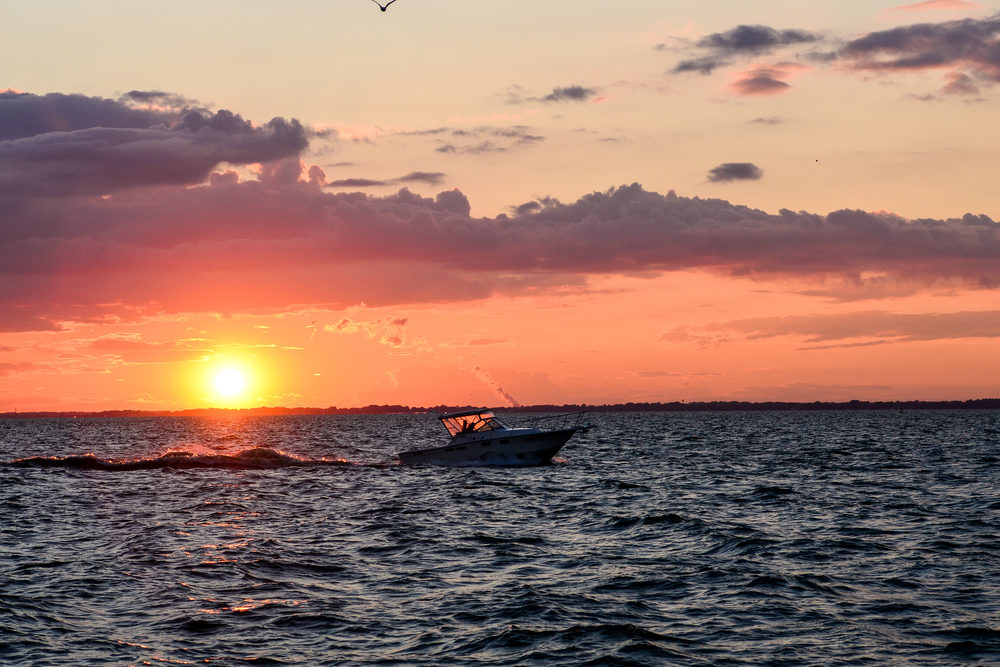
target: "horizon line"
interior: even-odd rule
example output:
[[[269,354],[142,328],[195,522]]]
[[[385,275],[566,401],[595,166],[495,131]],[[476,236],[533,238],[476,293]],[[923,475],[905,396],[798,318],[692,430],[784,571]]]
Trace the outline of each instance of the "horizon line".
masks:
[[[607,404],[536,404],[488,408],[496,411],[531,412],[583,411],[592,412],[684,412],[834,410],[953,409],[1000,409],[1000,398],[941,400],[864,400],[854,399],[842,401],[750,401],[735,400],[648,402],[631,402]],[[279,416],[368,415],[445,413],[468,409],[480,409],[483,405],[443,405],[423,407],[394,404],[370,404],[362,407],[299,407],[263,406],[240,408],[212,407],[169,410],[117,409],[101,410],[34,410],[22,412],[15,410],[0,413],[0,419],[21,418],[65,418],[164,417],[204,416],[216,414],[233,414],[251,416]]]

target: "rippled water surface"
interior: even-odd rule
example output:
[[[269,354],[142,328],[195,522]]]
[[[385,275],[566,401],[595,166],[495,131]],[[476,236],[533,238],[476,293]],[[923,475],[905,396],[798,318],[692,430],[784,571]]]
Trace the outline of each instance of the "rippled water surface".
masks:
[[[640,664],[1000,664],[1000,414],[994,411],[916,412],[643,413],[593,414],[594,431],[573,437],[553,465],[535,468],[451,468],[398,466],[395,451],[444,443],[444,432],[432,416],[283,417],[216,419],[0,420],[0,591],[0,664],[32,665],[139,664]],[[531,415],[511,415],[510,422],[527,426]]]

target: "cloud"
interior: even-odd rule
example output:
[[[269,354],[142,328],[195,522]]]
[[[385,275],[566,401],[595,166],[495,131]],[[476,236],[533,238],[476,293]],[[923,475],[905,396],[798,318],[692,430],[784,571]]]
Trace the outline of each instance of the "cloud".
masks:
[[[731,88],[739,94],[744,96],[755,95],[773,95],[787,91],[791,86],[780,78],[780,72],[771,68],[757,68],[751,72],[745,73],[737,80],[730,84]]]
[[[428,172],[414,171],[396,179],[400,183],[420,182],[430,185],[440,185],[444,180],[446,174],[439,172]]]
[[[498,128],[492,127],[482,127],[452,131],[453,140],[461,139],[461,142],[443,142],[435,150],[442,153],[465,154],[500,153],[532,146],[545,140],[543,136],[532,134],[531,128],[523,125],[517,125],[509,127]]]
[[[34,363],[28,362],[20,362],[16,363],[4,362],[0,362],[0,377],[9,377],[23,374],[36,372],[43,369],[44,367]]]
[[[729,182],[737,180],[759,180],[763,175],[763,171],[758,167],[751,163],[723,163],[711,169],[708,175],[709,182]]]
[[[58,330],[74,322],[129,322],[166,313],[286,312],[291,309],[470,301],[496,294],[537,293],[584,285],[591,274],[656,272],[695,269],[762,279],[806,277],[820,284],[835,277],[847,287],[874,271],[897,284],[1000,287],[1000,225],[983,215],[946,220],[907,220],[890,215],[847,210],[821,215],[783,210],[775,215],[720,200],[661,195],[634,184],[588,194],[569,204],[545,197],[493,218],[473,218],[467,196],[455,189],[427,198],[404,189],[382,198],[355,192],[330,192],[318,170],[303,164],[297,155],[264,163],[251,179],[241,180],[234,171],[215,173],[195,186],[158,175],[158,166],[136,161],[134,170],[151,169],[155,174],[141,177],[124,169],[105,169],[100,187],[74,187],[56,197],[40,198],[58,165],[99,163],[105,144],[57,140],[87,130],[55,131],[0,142],[0,174],[17,173],[24,187],[4,189],[0,197],[0,330]],[[199,115],[199,120],[176,117],[174,126],[148,128],[154,134],[178,133],[181,153],[200,151],[186,136],[209,128],[205,140],[239,147],[245,138],[266,145],[249,157],[284,153],[281,132],[250,126],[236,115]],[[10,157],[9,146],[24,141],[48,143],[49,152],[35,152],[33,168],[18,173],[21,157]],[[753,177],[756,166],[717,166],[719,178]],[[436,172],[412,172],[402,178],[431,183]],[[527,129],[504,128],[516,142]]]
[[[1000,82],[1000,14],[985,19],[965,19],[934,23],[922,23],[873,32],[848,42],[837,53],[837,57],[854,70],[868,72],[907,72],[937,69],[946,70],[946,93],[977,94],[979,89],[972,81],[990,84]],[[964,75],[959,86],[953,86],[956,75]]]
[[[950,72],[945,78],[947,82],[941,90],[944,94],[967,95],[979,95],[980,89],[972,76],[961,72]]]
[[[771,65],[760,65],[738,73],[735,80],[727,86],[738,95],[745,96],[776,95],[787,91],[792,87],[786,80],[808,69],[807,67],[796,63],[784,62]]]
[[[704,74],[710,74],[716,69],[733,63],[736,58],[765,55],[787,47],[813,43],[819,41],[819,36],[813,33],[801,30],[778,30],[764,25],[741,25],[727,31],[708,35],[694,44],[698,48],[708,53],[681,61],[673,68],[672,73],[694,72]]]
[[[801,30],[777,30],[768,26],[756,25],[741,25],[728,31],[709,35],[699,41],[697,46],[722,54],[745,54],[758,55],[772,52],[778,48],[792,45],[815,42],[818,38],[815,34]]]
[[[199,188],[139,189],[107,199],[78,197],[44,204],[21,203],[17,216],[4,215],[0,237],[0,329],[54,329],[66,321],[130,320],[165,312],[257,312],[307,306],[343,308],[363,301],[373,305],[459,301],[581,284],[587,274],[695,269],[760,278],[841,276],[847,285],[865,271],[880,271],[896,280],[925,284],[953,280],[980,287],[1000,286],[1000,225],[980,216],[951,220],[904,220],[893,216],[846,210],[824,216],[786,211],[773,215],[718,200],[659,195],[634,185],[588,195],[568,205],[549,198],[513,217],[469,218],[469,200],[456,189],[428,199],[405,190],[379,199],[358,193],[332,194],[301,180],[274,185],[219,179],[218,184]]]
[[[416,182],[431,185],[439,185],[445,180],[445,174],[440,172],[427,172],[415,171],[394,179],[378,179],[356,178],[337,179],[326,184],[329,188],[358,188],[391,186]]]
[[[163,342],[153,342],[144,340],[140,334],[132,333],[119,333],[98,337],[83,344],[78,348],[90,354],[109,358],[109,363],[119,365],[181,363],[210,358],[214,352],[204,346],[204,340],[183,340]]]
[[[511,342],[507,339],[487,338],[475,338],[467,341],[464,345],[472,347],[483,346],[502,345]]]
[[[342,187],[357,188],[383,186],[389,185],[393,181],[359,178],[348,178],[344,179],[339,179],[329,182],[326,186],[333,188],[344,188]]]
[[[336,324],[323,326],[323,331],[340,334],[355,334],[359,333],[382,344],[403,352],[414,349],[418,349],[422,351],[432,351],[431,347],[421,334],[411,339],[407,334],[408,318],[387,316],[376,320],[355,320],[348,317],[341,318]]]
[[[890,11],[899,12],[947,11],[974,11],[982,9],[984,6],[978,3],[965,0],[926,0],[924,1],[890,8]]]
[[[975,338],[1000,338],[1000,311],[965,311],[949,313],[928,313],[906,314],[875,310],[847,313],[750,318],[711,324],[701,328],[679,327],[663,335],[660,340],[671,342],[691,342],[707,345],[730,342],[734,336],[751,341],[787,336],[802,337],[808,345],[802,349],[825,349],[831,347],[855,347],[892,343]]]
[[[577,85],[553,88],[551,92],[543,96],[526,95],[522,86],[515,85],[508,88],[506,95],[506,104],[516,105],[531,102],[550,103],[573,102],[585,102],[593,100],[599,93],[599,89]]]
[[[597,90],[593,88],[589,88],[577,85],[559,88],[554,88],[551,93],[540,99],[544,102],[584,102],[591,99],[597,94]]]
[[[153,111],[134,109],[121,102],[73,95],[52,94],[41,97],[27,93],[0,93],[0,172],[0,198],[12,195],[59,196],[113,193],[123,189],[160,184],[187,185],[202,182],[221,163],[239,165],[273,161],[299,154],[308,144],[304,128],[297,121],[274,118],[261,128],[224,109],[213,114],[197,109]]]
[[[133,108],[118,101],[75,94],[67,95],[54,92],[43,96],[6,91],[0,93],[0,141],[26,138],[49,132],[70,132],[97,126],[120,128],[146,128],[166,120],[159,114],[151,111]]]
[[[813,61],[841,65],[851,70],[865,73],[900,74],[930,70],[942,70],[945,81],[940,92],[950,95],[977,96],[984,85],[992,85],[1000,81],[1000,13],[984,18],[969,18],[933,23],[921,23],[872,32],[846,41],[831,51],[822,53],[812,50],[801,55]],[[779,31],[769,27],[742,25],[725,32],[711,34],[696,42],[690,57],[677,63],[671,71],[675,73],[692,72],[710,75],[718,68],[731,65],[742,58],[766,55],[777,51],[818,44],[828,40],[815,33],[799,30]],[[739,95],[766,95],[784,92],[790,88],[788,78],[806,68],[788,60],[778,64],[758,65],[740,74],[728,87]],[[933,10],[965,11],[982,8],[979,4],[958,0],[934,0],[895,7],[896,11],[917,13]]]

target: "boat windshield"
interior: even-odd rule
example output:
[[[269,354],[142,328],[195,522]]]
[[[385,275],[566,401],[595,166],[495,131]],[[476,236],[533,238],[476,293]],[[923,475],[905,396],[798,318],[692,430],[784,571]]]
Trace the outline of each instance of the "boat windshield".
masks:
[[[480,432],[508,428],[489,410],[484,411],[441,416],[441,420],[451,436],[455,436],[463,433]]]

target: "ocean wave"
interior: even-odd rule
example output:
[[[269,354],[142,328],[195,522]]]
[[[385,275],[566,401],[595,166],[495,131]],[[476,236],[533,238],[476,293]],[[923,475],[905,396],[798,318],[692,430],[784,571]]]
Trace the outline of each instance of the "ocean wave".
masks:
[[[158,457],[114,460],[100,458],[92,453],[59,457],[37,456],[14,460],[3,464],[8,467],[31,468],[61,468],[83,470],[124,471],[160,469],[187,469],[204,468],[248,470],[311,466],[354,465],[349,460],[328,458],[314,459],[301,458],[268,447],[258,447],[245,450],[235,454],[197,454],[186,451],[170,451]]]

